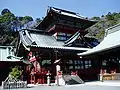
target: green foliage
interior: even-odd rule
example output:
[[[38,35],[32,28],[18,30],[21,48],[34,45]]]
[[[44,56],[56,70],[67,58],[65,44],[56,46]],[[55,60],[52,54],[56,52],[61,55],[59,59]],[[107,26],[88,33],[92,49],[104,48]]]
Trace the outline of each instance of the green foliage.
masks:
[[[101,20],[100,17],[92,17],[91,20],[97,20],[97,21]]]
[[[100,41],[103,39],[104,35],[106,29],[116,24],[120,23],[120,13],[112,12],[114,13],[109,12],[107,15],[103,15],[100,17],[92,17],[93,20],[98,20],[98,23],[97,23],[91,27],[89,28],[89,32],[90,34],[88,35],[94,36]]]
[[[16,16],[8,9],[3,9],[0,16],[0,45],[9,45],[16,37],[16,32],[24,27],[24,25],[31,21],[33,21],[33,18],[30,16],[20,17]]]
[[[0,22],[3,23],[9,23],[15,19],[15,17],[13,13],[9,12],[6,12],[8,13],[4,13],[3,15],[0,15]]]
[[[42,20],[40,18],[36,18],[36,23],[40,23]]]
[[[114,18],[113,14],[110,13],[110,12],[106,15],[106,19],[109,20],[114,20]]]
[[[110,20],[108,21],[110,26],[112,26],[118,23],[117,22],[116,20]]]
[[[1,15],[3,15],[7,13],[11,13],[9,9],[3,9],[1,13]]]
[[[12,68],[12,72],[10,72],[10,76],[14,79],[20,79],[21,75],[22,75],[22,71],[16,66],[17,67]]]
[[[16,32],[24,27],[24,25],[25,25],[31,21],[33,21],[33,18],[30,16],[19,16],[19,17],[14,15],[10,10],[5,8],[5,9],[2,10],[0,17],[0,45],[8,45],[15,39],[17,35],[16,36]],[[89,31],[90,29],[90,35],[93,36],[94,36],[99,39],[104,36],[104,33],[105,29],[116,24],[120,23],[120,13],[113,12],[113,13],[110,12],[106,15],[102,15],[101,17],[97,17],[95,16],[90,19],[93,20],[97,20],[98,22],[97,24],[91,27],[90,27]],[[36,18],[35,20],[37,24],[32,27],[33,28],[42,21],[40,18]],[[83,27],[87,27],[85,26],[83,25]]]
[[[104,36],[105,32],[105,31],[101,29],[99,33],[97,34],[96,35],[97,40],[98,39]]]
[[[25,24],[31,21],[33,21],[33,18],[29,16],[25,16],[24,18],[23,16],[23,20]]]

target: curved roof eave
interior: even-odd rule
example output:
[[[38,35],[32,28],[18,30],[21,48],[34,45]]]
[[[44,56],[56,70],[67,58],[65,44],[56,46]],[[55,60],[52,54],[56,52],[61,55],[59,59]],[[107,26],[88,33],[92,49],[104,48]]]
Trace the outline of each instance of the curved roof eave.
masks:
[[[51,49],[49,48],[54,49],[59,49],[72,50],[78,50],[81,51],[79,50],[84,51],[92,50],[89,48],[84,48],[74,47],[70,47],[58,46],[42,46],[34,45],[30,45],[26,47],[34,47],[43,48],[47,48]]]
[[[116,25],[111,27],[107,29],[106,28],[106,32],[105,37],[101,43],[92,49],[82,53],[78,53],[79,56],[88,56],[89,54],[89,56],[97,53],[101,53],[101,52],[113,49],[120,47],[120,37],[119,39],[120,31],[120,24],[118,24]]]

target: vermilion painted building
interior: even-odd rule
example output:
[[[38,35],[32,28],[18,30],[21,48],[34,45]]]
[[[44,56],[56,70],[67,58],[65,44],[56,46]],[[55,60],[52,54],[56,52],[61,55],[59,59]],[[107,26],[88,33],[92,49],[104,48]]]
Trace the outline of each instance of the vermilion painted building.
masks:
[[[79,53],[78,55],[84,58],[98,61],[100,64],[100,69],[105,70],[108,75],[111,76],[108,74],[110,74],[114,71],[116,74],[116,79],[120,80],[120,57],[119,52],[120,54],[120,41],[119,37],[120,33],[120,24],[119,24],[112,26],[105,30],[105,33],[103,41],[98,45],[92,49],[87,51],[88,52]]]
[[[29,72],[28,77],[29,77],[28,82],[41,83],[46,83],[46,75],[49,70],[50,72],[52,81],[54,82],[56,74],[56,66],[55,62],[59,59],[59,63],[58,63],[61,67],[61,72],[62,70],[63,74],[71,74],[71,72],[76,72],[82,79],[87,80],[91,80],[96,79],[96,73],[98,72],[96,68],[94,66],[94,62],[90,60],[84,59],[84,60],[80,58],[77,55],[78,52],[84,52],[90,49],[91,49],[92,45],[91,43],[96,39],[84,37],[87,32],[85,29],[96,23],[95,21],[92,21],[80,16],[79,14],[69,11],[56,8],[52,7],[51,7],[47,10],[47,14],[43,20],[36,28],[37,29],[24,29],[19,31],[18,43],[17,44],[16,55],[20,57],[22,56],[23,57],[27,60],[29,61],[33,64],[33,68],[30,69],[29,66],[26,71],[27,72]]]

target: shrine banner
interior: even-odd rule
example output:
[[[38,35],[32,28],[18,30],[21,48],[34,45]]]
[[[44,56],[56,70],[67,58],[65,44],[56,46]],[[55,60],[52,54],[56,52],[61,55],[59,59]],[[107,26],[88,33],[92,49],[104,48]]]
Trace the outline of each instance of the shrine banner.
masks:
[[[27,55],[32,57],[33,53],[32,55],[32,52],[28,52],[30,53]]]
[[[34,56],[30,58],[29,61],[32,62],[36,61],[36,57]]]
[[[35,56],[34,56],[32,52],[31,51],[28,55],[29,57],[29,61],[32,62],[36,61],[37,60]]]
[[[34,61],[33,64],[33,65],[35,69],[35,71],[40,71],[41,67],[38,61]]]

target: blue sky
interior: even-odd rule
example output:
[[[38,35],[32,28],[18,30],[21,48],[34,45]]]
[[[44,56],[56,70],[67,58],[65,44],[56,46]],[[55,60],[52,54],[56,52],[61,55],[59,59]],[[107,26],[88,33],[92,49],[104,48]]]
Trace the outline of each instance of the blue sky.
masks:
[[[5,8],[7,8],[11,10],[11,12],[12,12],[17,16],[24,16],[28,15],[33,17],[34,18],[41,18],[45,16],[46,10],[48,7],[49,6],[57,7],[60,8],[76,12],[82,15],[82,16],[89,17],[89,18],[95,16],[100,16],[108,13],[109,12],[120,12],[120,0],[0,0],[0,11],[1,11]]]

